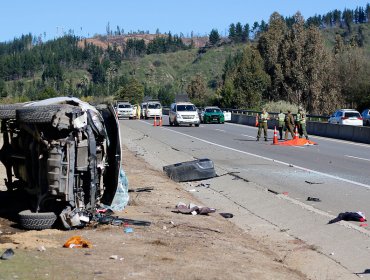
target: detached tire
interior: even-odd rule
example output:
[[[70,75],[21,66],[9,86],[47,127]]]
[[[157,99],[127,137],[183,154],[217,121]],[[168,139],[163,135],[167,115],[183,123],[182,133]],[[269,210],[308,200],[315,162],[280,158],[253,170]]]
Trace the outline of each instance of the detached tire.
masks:
[[[30,230],[37,230],[50,229],[58,217],[52,212],[38,213],[34,213],[29,210],[25,210],[19,213],[19,224],[24,228]]]
[[[28,107],[16,110],[17,120],[18,120],[24,123],[50,123],[52,120],[54,116],[62,107],[62,105],[51,105],[47,106],[42,106]]]
[[[78,113],[82,111],[79,107],[70,105],[49,105],[47,106],[39,106],[29,107],[23,108],[16,110],[16,117],[18,121],[25,123],[37,124],[46,123],[51,123],[54,117],[59,111],[63,110],[67,113]]]
[[[16,110],[22,108],[23,106],[23,104],[8,104],[6,105],[0,105],[0,119],[15,119],[16,117]]]

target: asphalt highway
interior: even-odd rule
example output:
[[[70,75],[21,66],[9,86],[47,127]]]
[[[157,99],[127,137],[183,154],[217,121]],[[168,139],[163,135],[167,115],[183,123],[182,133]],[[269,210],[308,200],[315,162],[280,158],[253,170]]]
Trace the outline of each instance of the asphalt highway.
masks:
[[[272,236],[276,232],[281,231],[315,246],[319,252],[345,269],[350,274],[360,273],[369,268],[368,261],[370,257],[370,231],[367,223],[350,222],[327,224],[340,213],[361,211],[366,215],[370,215],[370,145],[313,136],[309,138],[319,144],[314,146],[292,147],[272,145],[273,131],[269,130],[268,141],[256,141],[257,128],[232,123],[218,124],[201,124],[200,127],[188,126],[173,127],[168,125],[168,120],[165,115],[163,127],[153,127],[153,120],[120,120],[122,142],[160,171],[163,166],[193,159],[206,158],[213,160],[218,177],[208,180],[210,189],[195,188],[194,195],[207,204],[224,211],[230,211],[236,214],[233,221],[243,228],[259,236],[264,235]],[[351,279],[347,275],[335,274],[336,269],[325,271],[325,264],[314,269],[324,268],[311,279]],[[184,188],[194,189],[194,184],[184,184]],[[321,201],[308,201],[308,197],[317,198]]]
[[[241,125],[228,123],[222,124],[202,124],[198,127],[181,126],[173,127],[169,126],[166,115],[162,127],[153,127],[153,120],[125,121],[125,125],[141,131],[151,137],[176,150],[188,153],[195,158],[209,158],[213,160],[216,166],[221,168],[225,173],[232,172],[237,176],[247,181],[252,181],[273,192],[284,193],[300,201],[332,214],[348,211],[370,213],[370,145],[354,143],[346,141],[317,137],[309,137],[319,145],[299,147],[289,147],[272,145],[273,131],[269,130],[268,135],[268,141],[256,141],[257,128]],[[322,201],[318,204],[307,200],[308,196],[318,198]]]

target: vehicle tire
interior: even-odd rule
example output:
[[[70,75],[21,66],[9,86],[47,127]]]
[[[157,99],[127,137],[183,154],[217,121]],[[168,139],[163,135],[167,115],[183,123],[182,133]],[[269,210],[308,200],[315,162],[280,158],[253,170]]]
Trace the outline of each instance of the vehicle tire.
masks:
[[[56,113],[62,109],[66,109],[66,112],[77,112],[82,110],[78,107],[69,105],[50,105],[46,106],[41,106],[29,107],[23,108],[16,110],[16,114],[17,120],[18,120],[24,123],[51,123]]]
[[[179,124],[175,118],[174,123],[174,125],[177,126],[179,126]]]
[[[29,210],[25,210],[19,213],[19,223],[23,228],[31,230],[38,230],[47,229],[51,228],[55,221],[56,221],[57,217],[54,212],[34,213]]]
[[[23,106],[23,104],[7,104],[5,105],[0,105],[0,119],[15,119],[16,117],[16,110],[22,108]]]
[[[169,120],[169,125],[172,126],[173,126],[173,122],[172,124],[170,117]]]
[[[369,120],[366,121],[366,126],[369,126],[370,124]]]
[[[194,124],[189,124],[189,128],[190,127]]]
[[[195,124],[195,127],[199,127],[199,124]]]

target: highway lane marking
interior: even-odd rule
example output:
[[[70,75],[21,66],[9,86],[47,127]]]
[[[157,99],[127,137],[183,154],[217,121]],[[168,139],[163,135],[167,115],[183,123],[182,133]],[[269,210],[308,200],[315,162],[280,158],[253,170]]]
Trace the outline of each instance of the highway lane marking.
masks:
[[[314,135],[310,135],[311,138],[315,138],[322,139],[328,141],[336,142],[346,144],[363,147],[368,148],[370,148],[370,145],[368,144],[356,143],[344,140],[328,138]],[[252,126],[242,125],[244,124],[226,123],[225,121],[225,124],[229,125],[245,127],[251,128],[256,130],[257,128]],[[272,132],[272,129],[268,129],[271,130]]]
[[[340,177],[321,172],[317,171],[307,168],[295,165],[293,165],[289,163],[259,155],[247,152],[219,144],[206,140],[193,136],[173,130],[168,128],[162,127],[162,129],[170,131],[196,140],[228,150],[255,157],[258,158],[277,163],[287,166],[294,167],[300,170],[310,172],[333,179],[359,186],[364,187],[370,189],[370,185],[365,184],[347,179]]]
[[[370,161],[370,159],[363,158],[354,156],[346,155],[343,156],[356,159],[367,161]]]
[[[225,132],[225,130],[218,129],[214,129],[214,130],[222,132]]]
[[[255,138],[256,140],[256,136],[252,136],[244,134],[241,135],[243,136],[251,138]]]

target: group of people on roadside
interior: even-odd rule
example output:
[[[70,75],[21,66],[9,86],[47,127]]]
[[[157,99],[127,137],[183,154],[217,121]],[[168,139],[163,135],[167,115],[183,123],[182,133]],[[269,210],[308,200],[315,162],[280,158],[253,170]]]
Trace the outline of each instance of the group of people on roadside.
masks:
[[[309,139],[307,134],[306,127],[306,115],[302,109],[298,109],[298,112],[295,117],[293,115],[289,109],[287,112],[287,114],[283,113],[281,109],[276,119],[278,122],[278,128],[279,132],[280,140],[283,140],[283,132],[285,132],[284,140],[287,141],[288,139],[288,134],[290,133],[293,140],[294,136],[294,128],[297,127],[300,139],[304,135],[307,140]],[[261,114],[257,114],[258,126],[258,132],[256,141],[259,141],[262,131],[262,129],[264,133],[264,138],[267,142],[267,128],[268,130],[267,122],[270,118],[268,113],[263,109]]]

